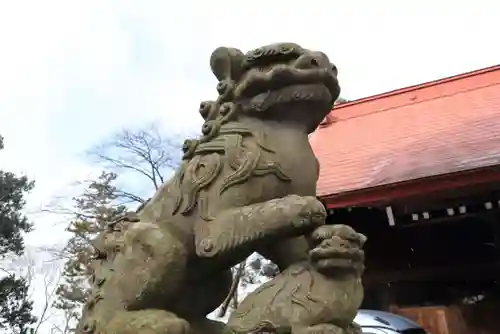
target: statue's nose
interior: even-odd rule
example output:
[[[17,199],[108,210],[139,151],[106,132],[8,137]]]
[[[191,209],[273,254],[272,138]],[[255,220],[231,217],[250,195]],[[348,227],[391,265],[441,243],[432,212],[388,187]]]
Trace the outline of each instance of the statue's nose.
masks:
[[[335,64],[331,63],[330,66],[331,64],[331,69],[335,76],[339,75],[338,74],[338,70]]]
[[[295,62],[294,63],[294,67],[299,68],[305,69],[320,68],[330,68],[330,64],[329,61],[325,61],[322,57],[312,53],[310,54],[305,54],[297,58]]]
[[[310,53],[310,56],[314,61],[315,66],[321,68],[328,69],[332,69],[335,73],[336,69],[333,69],[334,65],[330,63],[329,59],[325,54],[321,52],[314,51]]]

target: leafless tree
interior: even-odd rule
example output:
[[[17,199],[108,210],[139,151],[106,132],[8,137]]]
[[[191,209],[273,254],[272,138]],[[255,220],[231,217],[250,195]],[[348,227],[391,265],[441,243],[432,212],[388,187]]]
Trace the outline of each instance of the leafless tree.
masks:
[[[43,275],[44,290],[43,293],[44,302],[40,314],[37,316],[38,320],[36,324],[34,329],[34,333],[36,334],[40,333],[40,329],[42,325],[46,323],[50,323],[54,315],[52,305],[56,296],[56,291],[60,278],[59,274],[55,277],[53,273],[48,272]]]
[[[47,329],[52,334],[67,334],[72,333],[72,329],[74,324],[76,314],[71,310],[57,309],[53,307],[57,300],[57,290],[62,279],[62,276],[59,270],[52,273],[48,272],[43,275],[43,281],[44,285],[43,292],[44,302],[39,315],[38,316],[38,321],[35,327],[33,334],[39,334],[46,333]]]
[[[180,164],[182,135],[166,135],[160,131],[156,125],[150,124],[136,129],[122,129],[103,142],[92,147],[86,152],[87,156],[102,167],[107,174],[115,173],[120,180],[116,180],[113,184],[112,196],[116,199],[114,204],[118,206],[124,204],[137,204],[144,205],[149,197],[141,194],[150,194],[157,190],[165,180],[169,172],[175,169]],[[95,219],[98,217],[90,217],[88,212],[83,212],[78,208],[67,205],[67,198],[56,198],[49,204],[40,210],[44,213],[56,214],[66,222],[75,219]],[[45,251],[53,254],[56,260],[71,258],[72,254],[62,249],[55,247],[46,247]],[[79,180],[72,185],[74,189],[85,189],[97,181],[93,180]],[[88,242],[93,238],[90,234]],[[124,182],[117,182],[121,180],[127,180]],[[76,200],[78,196],[72,198]]]
[[[146,182],[140,182],[142,186],[149,184],[154,192],[165,182],[166,173],[175,169],[180,164],[182,138],[178,135],[169,136],[162,134],[155,125],[149,125],[145,127],[135,130],[125,129],[117,133],[108,140],[92,148],[87,152],[90,157],[100,164],[107,170],[116,172],[120,177],[133,176],[132,180],[136,180],[138,175]],[[144,204],[147,200],[142,196],[138,195],[136,191],[128,190],[129,186],[116,189],[116,195],[125,202]],[[129,179],[127,183],[138,183],[132,182]]]
[[[62,279],[56,283],[57,290],[46,292],[51,295],[56,294],[56,300],[52,301],[51,307],[58,315],[51,327],[51,334],[67,334],[71,329],[71,324],[78,320],[81,305],[85,302],[89,288],[86,284],[89,266],[88,254],[92,249],[91,245],[94,238],[104,228],[102,223],[127,210],[128,204],[144,204],[147,198],[158,189],[168,176],[169,172],[177,167],[180,162],[182,137],[178,135],[167,136],[161,133],[155,125],[149,125],[138,129],[125,129],[118,132],[100,144],[93,147],[85,153],[104,170],[98,177],[88,180],[82,180],[75,185],[77,195],[70,201],[66,198],[59,198],[46,207],[42,211],[56,215],[64,220],[71,235],[65,248],[47,246],[44,250],[51,254],[54,262],[64,261],[65,265],[62,269]],[[44,317],[44,325],[48,322]]]
[[[29,287],[29,295],[26,297],[30,300],[42,301],[35,315],[37,319],[30,331],[31,334],[40,334],[49,332],[52,334],[70,334],[70,324],[72,319],[68,317],[60,311],[52,308],[57,296],[56,292],[61,278],[61,272],[58,264],[48,261],[41,261],[41,264],[36,261],[32,251],[27,250],[24,255],[18,258],[12,266],[17,275],[23,277]],[[13,270],[2,269],[3,272],[9,273]]]

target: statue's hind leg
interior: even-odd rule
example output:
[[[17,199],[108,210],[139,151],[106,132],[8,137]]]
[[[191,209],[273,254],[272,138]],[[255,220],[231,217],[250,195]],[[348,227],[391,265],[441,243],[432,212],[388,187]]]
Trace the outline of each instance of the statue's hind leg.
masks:
[[[178,290],[182,286],[186,271],[187,254],[183,245],[167,231],[155,224],[144,222],[137,222],[130,225],[124,235],[120,251],[116,254],[113,264],[115,274],[108,284],[117,294],[128,310],[139,310],[147,308],[164,309],[169,303],[170,298],[177,294]]]
[[[178,317],[174,314],[163,310],[143,310],[139,311],[119,312],[106,326],[105,330],[99,333],[108,334],[190,334],[190,326],[187,321]]]
[[[190,322],[190,326],[191,326],[189,334],[234,334],[223,322],[206,319],[201,319]]]
[[[362,334],[361,328],[356,324],[352,324],[345,329],[340,327],[333,324],[324,324],[320,324],[303,328],[293,328],[291,334]]]
[[[162,333],[177,334],[182,334],[188,331],[185,326],[186,322],[170,312],[163,311],[173,305],[173,298],[183,283],[185,273],[187,257],[184,246],[172,235],[167,231],[154,224],[146,222],[135,221],[119,231],[102,234],[100,247],[105,254],[101,264],[94,273],[94,288],[92,294],[87,303],[81,320],[76,333],[81,334],[94,334],[101,333],[118,334],[122,333],[147,334],[158,334]],[[161,324],[162,328],[172,328],[168,331],[157,326],[159,331],[155,331],[155,323]]]
[[[330,324],[318,324],[320,325],[316,325],[304,328],[292,329],[292,330],[291,334],[347,334],[344,329],[341,328],[337,326]]]

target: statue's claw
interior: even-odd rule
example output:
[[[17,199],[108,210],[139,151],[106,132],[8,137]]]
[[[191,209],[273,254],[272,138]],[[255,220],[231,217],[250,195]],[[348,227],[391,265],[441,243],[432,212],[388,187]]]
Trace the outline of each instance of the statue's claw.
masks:
[[[298,202],[302,204],[301,209],[299,213],[292,222],[292,226],[299,229],[314,229],[324,225],[327,214],[323,204],[314,197],[302,197]]]

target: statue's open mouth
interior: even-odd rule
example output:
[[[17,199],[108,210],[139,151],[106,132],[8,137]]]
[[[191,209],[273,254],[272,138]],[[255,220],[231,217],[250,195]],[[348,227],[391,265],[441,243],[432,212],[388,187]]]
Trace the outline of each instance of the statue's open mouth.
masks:
[[[243,79],[235,89],[234,93],[235,99],[243,105],[247,106],[256,111],[260,111],[265,110],[277,103],[283,103],[301,101],[319,102],[327,104],[332,104],[338,96],[340,91],[336,75],[336,68],[331,63],[326,64],[316,61],[312,55],[306,54],[285,63],[269,64],[262,67],[249,69],[243,76]]]

